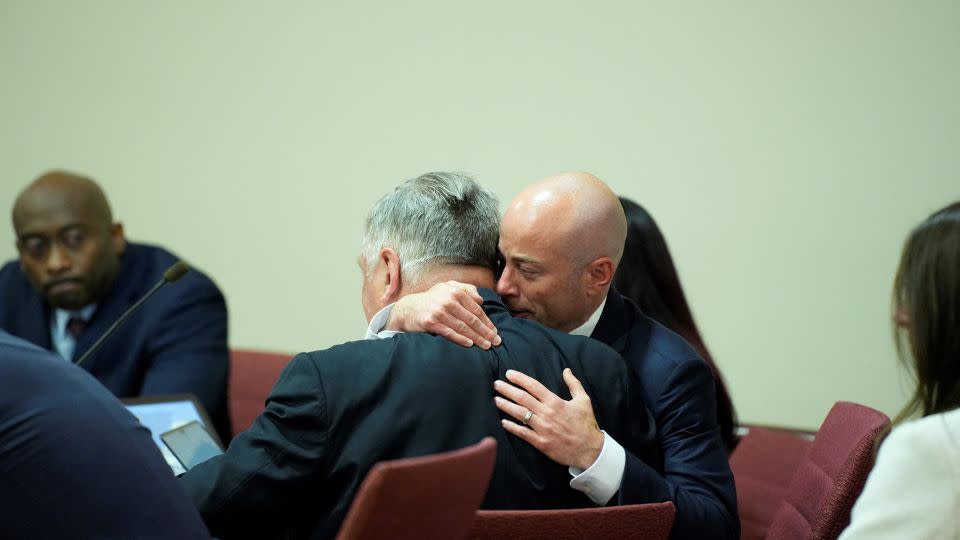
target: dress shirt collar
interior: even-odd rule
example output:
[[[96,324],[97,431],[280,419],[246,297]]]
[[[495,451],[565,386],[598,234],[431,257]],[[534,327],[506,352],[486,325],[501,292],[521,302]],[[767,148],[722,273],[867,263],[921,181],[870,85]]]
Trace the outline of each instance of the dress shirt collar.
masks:
[[[572,335],[577,335],[590,337],[597,326],[606,303],[606,296],[598,308],[593,313],[582,325],[569,332]]]

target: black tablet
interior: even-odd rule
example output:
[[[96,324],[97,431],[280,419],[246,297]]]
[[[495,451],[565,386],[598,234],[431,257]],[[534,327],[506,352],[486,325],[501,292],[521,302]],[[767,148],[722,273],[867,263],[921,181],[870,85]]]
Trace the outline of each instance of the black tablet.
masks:
[[[204,408],[192,394],[173,394],[123,399],[122,401],[128,410],[150,431],[155,443],[176,476],[186,471],[183,466],[162,442],[160,438],[160,434],[174,429],[193,421],[197,421],[212,429],[212,424]],[[218,446],[222,446],[215,433],[211,433],[213,439],[217,442]]]

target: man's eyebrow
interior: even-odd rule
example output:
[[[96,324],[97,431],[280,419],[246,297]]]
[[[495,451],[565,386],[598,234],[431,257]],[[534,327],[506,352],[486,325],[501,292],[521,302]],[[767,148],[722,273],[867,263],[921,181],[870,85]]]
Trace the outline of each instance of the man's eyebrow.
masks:
[[[36,238],[46,238],[50,236],[46,231],[38,231],[28,230],[24,231],[17,235],[17,241],[20,242]]]
[[[509,257],[514,263],[524,264],[537,265],[541,264],[541,262],[528,256],[522,255],[517,255]]]
[[[42,239],[47,237],[41,234],[33,233],[22,233],[24,234],[17,235],[16,240],[17,245],[21,245],[26,242],[35,239]]]
[[[81,222],[70,222],[56,227],[54,234],[59,234],[65,231],[73,229],[89,229],[91,225]],[[28,229],[21,231],[18,235],[18,237],[25,237],[46,236],[50,231],[45,229],[43,230]]]

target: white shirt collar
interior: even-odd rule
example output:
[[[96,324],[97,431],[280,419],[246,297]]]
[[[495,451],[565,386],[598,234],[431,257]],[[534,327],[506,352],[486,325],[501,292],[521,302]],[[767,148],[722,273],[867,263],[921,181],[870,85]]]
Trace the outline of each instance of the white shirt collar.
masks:
[[[392,337],[403,332],[397,331],[385,330],[386,325],[395,303],[391,303],[380,310],[372,317],[366,331],[364,339],[379,339]]]
[[[580,326],[569,332],[572,335],[576,335],[590,337],[595,329],[598,323],[605,305],[606,299],[605,297],[600,305],[587,320]]]

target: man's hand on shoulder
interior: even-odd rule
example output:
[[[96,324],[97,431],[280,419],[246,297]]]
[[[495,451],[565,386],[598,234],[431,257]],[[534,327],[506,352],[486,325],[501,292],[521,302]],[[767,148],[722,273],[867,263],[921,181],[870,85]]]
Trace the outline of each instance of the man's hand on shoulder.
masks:
[[[535,379],[514,370],[507,371],[506,376],[513,385],[497,380],[493,388],[504,397],[495,397],[496,407],[521,423],[503,420],[502,425],[507,431],[526,441],[553,460],[560,464],[586,470],[597,460],[603,447],[604,437],[595,419],[590,398],[569,367],[562,372],[571,395],[571,400],[567,401],[554,394]]]
[[[469,347],[475,344],[486,350],[493,345],[499,345],[502,341],[495,327],[481,307],[483,300],[475,286],[454,281],[449,281],[437,284],[423,292],[404,296],[393,307],[385,329],[407,332],[426,332],[438,335],[462,346]]]

